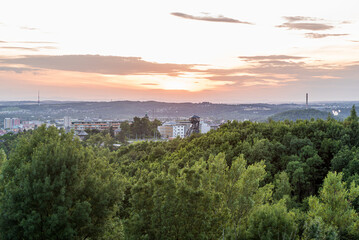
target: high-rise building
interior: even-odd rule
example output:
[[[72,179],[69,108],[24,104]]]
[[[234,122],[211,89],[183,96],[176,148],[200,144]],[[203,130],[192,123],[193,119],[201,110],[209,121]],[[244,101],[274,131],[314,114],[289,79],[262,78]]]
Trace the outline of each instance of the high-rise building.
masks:
[[[5,118],[4,121],[4,129],[11,129],[12,127],[12,120],[9,118]]]
[[[20,119],[18,118],[12,118],[11,120],[12,124],[12,128],[17,127],[20,125]]]
[[[69,116],[65,116],[64,119],[64,128],[70,128],[71,126],[71,118]]]

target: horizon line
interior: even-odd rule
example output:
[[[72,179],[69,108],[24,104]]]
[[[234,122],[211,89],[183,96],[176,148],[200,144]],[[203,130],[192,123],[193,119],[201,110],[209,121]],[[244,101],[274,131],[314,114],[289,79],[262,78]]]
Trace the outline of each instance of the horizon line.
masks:
[[[99,103],[122,102],[154,102],[158,103],[181,104],[188,103],[195,104],[199,104],[208,103],[213,104],[234,105],[257,104],[269,104],[273,105],[280,104],[287,104],[306,105],[305,101],[278,101],[258,102],[254,101],[250,102],[231,103],[215,102],[206,101],[198,102],[189,102],[191,101],[183,102],[172,102],[153,100],[59,100],[48,99],[40,101],[43,103],[46,102],[60,102],[75,103],[88,102]],[[319,100],[315,101],[311,101],[310,103],[334,103],[359,102],[359,100]],[[39,102],[36,100],[0,100],[0,103],[14,103],[27,102],[36,104]]]

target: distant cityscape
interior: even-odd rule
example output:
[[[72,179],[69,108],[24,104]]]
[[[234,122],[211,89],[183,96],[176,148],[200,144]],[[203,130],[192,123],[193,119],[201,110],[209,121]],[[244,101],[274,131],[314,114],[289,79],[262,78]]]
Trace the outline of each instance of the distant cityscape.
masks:
[[[349,116],[350,110],[353,105],[359,106],[359,102],[348,102],[308,103],[308,94],[306,94],[306,101],[302,104],[214,104],[209,102],[195,103],[169,103],[149,101],[148,102],[130,101],[108,102],[58,102],[50,101],[39,104],[38,102],[0,102],[0,136],[10,132],[16,133],[35,129],[44,124],[48,127],[53,126],[59,129],[62,128],[68,131],[74,130],[76,135],[86,135],[85,130],[97,130],[102,131],[112,129],[115,134],[121,132],[121,124],[125,122],[132,124],[132,119],[136,116],[146,116],[152,120],[157,119],[162,123],[157,127],[162,139],[170,139],[178,137],[184,138],[191,127],[190,117],[194,115],[200,116],[199,127],[199,133],[206,133],[212,129],[216,129],[223,123],[234,120],[241,121],[266,121],[269,119],[280,121],[287,119],[290,120],[319,118],[324,119],[330,115],[338,120],[342,120]],[[154,134],[155,138],[159,137]]]
[[[4,128],[0,130],[0,136],[9,133],[16,133],[25,131],[34,130],[40,126],[45,124],[47,128],[48,127],[53,126],[59,129],[63,128],[67,131],[75,130],[73,132],[81,138],[87,135],[85,132],[87,130],[96,130],[103,131],[112,129],[115,134],[121,132],[121,124],[125,122],[132,123],[131,121],[104,120],[98,119],[90,119],[86,120],[72,119],[68,116],[66,116],[62,119],[56,119],[53,124],[49,121],[41,121],[37,120],[31,121],[22,121],[18,118],[5,118],[3,124]],[[163,122],[161,126],[158,127],[158,130],[161,135],[161,139],[172,139],[177,137],[184,138],[187,132],[191,127],[191,122],[188,120],[178,120],[176,121],[167,121]],[[218,129],[220,124],[217,124],[210,121],[206,121],[200,120],[199,129],[201,133],[206,133],[213,129],[214,130]]]

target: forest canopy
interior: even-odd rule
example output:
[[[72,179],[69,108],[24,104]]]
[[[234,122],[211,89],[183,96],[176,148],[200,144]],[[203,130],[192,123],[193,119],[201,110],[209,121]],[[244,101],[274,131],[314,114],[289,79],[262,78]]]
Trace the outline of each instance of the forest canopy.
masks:
[[[0,177],[0,239],[246,239],[359,239],[359,121],[354,107],[350,116],[345,121],[337,121],[329,116],[327,120],[270,121],[265,123],[231,121],[206,134],[193,135],[188,138],[157,142],[148,141],[122,146],[116,149],[106,144],[98,145],[76,139],[73,134],[52,128],[43,127],[17,137],[9,137],[6,146],[0,153],[1,172]]]

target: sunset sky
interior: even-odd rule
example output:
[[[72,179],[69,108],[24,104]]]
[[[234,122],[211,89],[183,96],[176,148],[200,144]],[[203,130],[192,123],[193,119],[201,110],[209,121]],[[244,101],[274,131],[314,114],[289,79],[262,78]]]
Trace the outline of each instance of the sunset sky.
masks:
[[[42,99],[61,100],[92,100],[99,101],[122,100],[153,100],[171,102],[198,102],[207,101],[219,103],[273,102],[303,102],[308,91],[311,101],[336,101],[359,100],[359,0],[271,0],[232,1],[166,0],[161,1],[147,0],[140,1],[106,0],[51,0],[7,0],[1,2],[0,11],[0,100],[36,100],[38,90]]]

